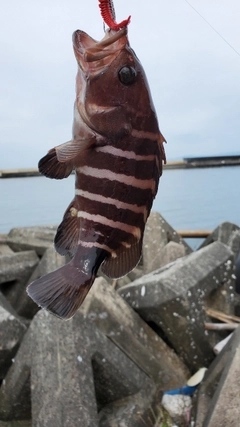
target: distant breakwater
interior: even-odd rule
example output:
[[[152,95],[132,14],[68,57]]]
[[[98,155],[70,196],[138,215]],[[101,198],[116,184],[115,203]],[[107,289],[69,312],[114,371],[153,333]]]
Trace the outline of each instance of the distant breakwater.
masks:
[[[182,160],[175,161],[171,161],[167,162],[167,164],[163,166],[165,170],[170,169],[181,169],[200,168],[213,167],[234,166],[240,165],[240,155],[236,155],[234,156],[226,156],[204,157],[197,157],[185,158]],[[37,168],[18,168],[16,169],[0,169],[0,178],[13,178],[28,177],[41,176]]]

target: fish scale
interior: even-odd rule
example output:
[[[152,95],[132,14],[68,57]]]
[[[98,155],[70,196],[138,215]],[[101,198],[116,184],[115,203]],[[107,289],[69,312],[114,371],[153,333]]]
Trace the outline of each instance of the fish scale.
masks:
[[[160,132],[154,107],[144,71],[137,57],[129,44],[126,27],[119,30],[109,29],[102,41],[98,42],[79,29],[73,35],[73,46],[78,65],[76,84],[76,99],[74,109],[73,139],[52,149],[39,161],[39,171],[49,178],[64,179],[74,170],[76,175],[75,188],[75,197],[68,207],[58,228],[54,243],[57,251],[63,255],[67,254],[72,257],[71,261],[63,267],[31,283],[27,290],[34,301],[57,316],[66,319],[73,316],[84,300],[93,283],[100,265],[102,272],[112,278],[122,277],[137,265],[141,256],[144,229],[158,188],[159,178],[162,173],[162,162],[166,160],[163,146],[164,138]]]

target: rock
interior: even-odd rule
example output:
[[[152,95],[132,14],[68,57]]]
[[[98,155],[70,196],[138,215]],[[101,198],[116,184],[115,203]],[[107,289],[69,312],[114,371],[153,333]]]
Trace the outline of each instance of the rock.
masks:
[[[26,283],[34,269],[38,263],[39,259],[35,251],[25,251],[23,252],[10,254],[1,256],[0,259],[0,288],[2,292],[12,306],[16,309],[19,301],[19,297],[25,290]]]
[[[4,378],[15,356],[23,336],[26,331],[26,326],[17,318],[11,313],[1,306],[0,307],[0,379]]]
[[[44,275],[49,273],[63,266],[66,262],[65,257],[61,256],[57,253],[53,247],[46,250],[42,258],[29,279],[25,287],[33,281]],[[18,304],[16,309],[19,315],[23,316],[30,319],[35,315],[39,308],[28,295],[24,289],[19,296],[18,300]]]
[[[6,377],[0,392],[0,419],[6,420],[17,419],[22,419],[25,414],[21,413],[21,406],[16,407],[19,398],[13,393],[15,388],[18,390],[22,389],[22,394],[27,395],[29,373],[31,378],[32,426],[70,427],[80,425],[88,427],[98,426],[98,410],[115,400],[134,394],[149,384],[150,379],[118,348],[91,324],[83,318],[80,311],[68,323],[56,318],[45,311],[39,311],[32,322],[30,328],[16,357],[14,366],[12,366]]]
[[[192,405],[192,400],[190,396],[179,394],[174,395],[164,394],[164,395],[162,399],[162,404],[163,406],[167,411],[174,422],[179,424],[182,425],[189,425],[190,417],[190,413]]]
[[[192,252],[192,250],[187,244],[169,224],[165,220],[160,214],[156,212],[152,212],[149,217],[145,229],[143,243],[143,258],[144,272],[147,273],[158,269],[161,265],[162,254],[161,250],[171,241],[183,245],[185,249],[185,253],[187,254]]]
[[[97,278],[84,303],[81,310],[88,322],[92,322],[99,329],[118,347],[145,373],[164,390],[181,387],[185,384],[190,375],[188,370],[176,354],[164,342],[113,289],[103,278]]]
[[[209,364],[214,356],[212,347],[205,333],[204,323],[206,319],[204,305],[208,305],[209,294],[212,302],[219,286],[223,292],[222,298],[228,299],[229,294],[232,290],[227,290],[222,282],[232,283],[233,265],[233,255],[229,248],[220,242],[215,243],[176,261],[168,266],[149,274],[122,288],[117,292],[148,322],[152,322],[162,330],[174,349],[191,369],[196,370]],[[218,309],[222,309],[222,305]]]
[[[228,222],[224,222],[218,226],[204,241],[200,246],[199,248],[202,248],[216,241],[219,241],[225,244],[228,244],[229,239],[232,233],[237,230],[240,230],[240,227],[232,223]]]
[[[38,255],[43,255],[46,249],[53,246],[53,242],[56,232],[56,226],[35,226],[33,227],[14,228],[8,233],[7,243],[13,250],[17,252],[19,251],[23,251],[31,249],[36,251]]]
[[[218,356],[210,367],[201,385],[198,396],[198,401],[195,427],[215,427],[238,426],[240,413],[239,404],[239,389],[240,367],[240,328],[239,326],[226,346]]]

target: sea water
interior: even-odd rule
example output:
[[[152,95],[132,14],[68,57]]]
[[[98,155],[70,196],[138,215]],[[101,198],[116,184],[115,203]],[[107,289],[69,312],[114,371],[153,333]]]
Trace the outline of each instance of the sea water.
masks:
[[[174,229],[213,229],[222,222],[227,221],[232,222],[240,226],[240,166],[227,167],[203,168],[186,169],[164,170],[160,183],[158,193],[153,205],[153,210],[160,212]],[[38,225],[59,224],[66,209],[74,197],[74,184],[75,178],[72,174],[69,178],[62,180],[53,180],[43,177],[12,178],[0,179],[0,233],[6,233],[14,227]]]

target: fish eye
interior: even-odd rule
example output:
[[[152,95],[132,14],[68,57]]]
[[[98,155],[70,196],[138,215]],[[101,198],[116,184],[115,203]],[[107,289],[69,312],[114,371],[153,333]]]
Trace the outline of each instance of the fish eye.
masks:
[[[137,74],[136,70],[133,67],[129,66],[124,66],[119,70],[118,75],[119,79],[121,83],[127,86],[132,84],[135,82]]]

